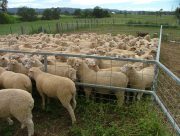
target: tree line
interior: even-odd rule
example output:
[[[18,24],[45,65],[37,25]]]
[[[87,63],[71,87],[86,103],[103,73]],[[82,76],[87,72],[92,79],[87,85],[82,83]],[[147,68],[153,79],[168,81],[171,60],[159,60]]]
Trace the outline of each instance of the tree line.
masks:
[[[77,16],[75,17],[84,18],[99,18],[110,17],[110,13],[106,10],[101,8],[101,7],[96,6],[93,10],[87,9],[84,10],[78,9],[75,10],[73,15]]]

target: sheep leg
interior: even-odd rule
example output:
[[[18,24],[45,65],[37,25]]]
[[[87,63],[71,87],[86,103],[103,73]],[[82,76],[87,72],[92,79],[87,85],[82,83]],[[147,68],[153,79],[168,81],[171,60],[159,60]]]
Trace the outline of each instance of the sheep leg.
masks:
[[[137,94],[137,99],[140,100],[142,98],[143,94],[142,92],[141,92]]]
[[[127,94],[126,98],[126,102],[127,104],[130,100],[130,92],[125,93]]]
[[[122,106],[124,102],[124,92],[119,92],[115,93],[117,100],[117,102],[118,106]]]
[[[73,108],[72,107],[70,104],[71,103],[63,102],[62,103],[62,104],[68,111],[70,115],[72,120],[72,124],[74,124],[76,121],[76,119]]]
[[[9,125],[13,125],[14,121],[13,123],[13,119],[12,121],[10,117],[9,117],[6,119]]]
[[[34,124],[32,120],[33,119],[28,119],[26,123],[26,124],[28,131],[28,136],[33,136],[34,134]]]
[[[92,90],[91,88],[84,88],[85,96],[86,96],[86,100],[89,101],[89,100]]]
[[[41,92],[39,92],[41,97],[42,97],[42,109],[45,110],[45,95]]]
[[[137,93],[135,92],[133,92],[133,97],[132,101],[135,102],[136,101],[136,97]]]
[[[76,104],[76,98],[75,100],[76,94],[73,94],[72,103],[73,110],[75,110],[77,102]]]

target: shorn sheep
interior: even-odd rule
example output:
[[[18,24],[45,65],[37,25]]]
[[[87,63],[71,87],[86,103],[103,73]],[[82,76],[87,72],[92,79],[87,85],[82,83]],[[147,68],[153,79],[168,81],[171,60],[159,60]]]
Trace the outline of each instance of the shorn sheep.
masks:
[[[23,90],[19,89],[2,89],[4,90],[0,90],[0,118],[6,118],[9,124],[13,125],[13,122],[10,117],[12,116],[16,118],[21,124],[21,128],[27,127],[28,131],[28,136],[30,136],[34,135],[34,124],[32,120],[32,110],[34,106],[34,101],[30,93],[27,92]]]
[[[74,110],[76,106],[76,99],[75,101],[76,93],[76,89],[75,85],[73,81],[67,78],[46,73],[40,70],[40,68],[36,67],[31,67],[33,68],[29,69],[29,76],[35,80],[37,89],[39,93],[42,98],[42,108],[45,109],[45,95],[49,97],[58,98],[62,104],[68,111],[70,115],[72,120],[72,124],[76,122],[75,113],[74,115]]]
[[[128,79],[126,75],[125,74],[121,72],[103,71],[99,71],[97,72],[89,68],[85,61],[86,60],[81,60],[73,58],[69,58],[68,63],[72,65],[75,69],[76,68],[81,82],[85,83],[94,84],[107,85],[109,86],[122,87],[126,88],[128,83]],[[121,106],[124,102],[124,93],[123,91],[119,91],[115,93],[116,96],[118,101],[117,101],[119,106]],[[88,100],[92,92],[92,88],[86,87],[84,89],[86,96],[87,100]],[[110,93],[110,90],[106,89],[97,89],[95,90],[102,94],[106,94]]]
[[[131,64],[127,64],[123,66],[121,71],[122,71],[128,76],[130,85],[132,89],[133,88],[145,90],[146,88],[150,88],[152,85],[153,80],[154,76],[154,67],[152,66],[141,69],[143,70],[137,71]],[[137,98],[139,100],[140,100],[143,94],[144,93],[138,93]],[[135,100],[135,97],[134,98]]]
[[[11,71],[6,71],[4,68],[0,67],[0,87],[2,88],[6,88],[6,89],[10,88],[21,89],[25,90],[31,93],[32,93],[32,85],[31,81],[29,77],[23,74],[19,73],[15,73]]]

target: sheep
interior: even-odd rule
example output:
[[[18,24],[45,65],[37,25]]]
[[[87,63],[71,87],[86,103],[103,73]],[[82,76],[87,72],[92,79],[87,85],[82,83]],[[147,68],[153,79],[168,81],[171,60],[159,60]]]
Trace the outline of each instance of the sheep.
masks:
[[[32,67],[42,67],[43,65],[40,60],[37,59],[33,57],[31,58],[27,58],[24,60],[22,61],[24,62],[22,62],[26,69],[27,68],[28,69]]]
[[[150,88],[152,85],[153,80],[154,76],[154,67],[150,66],[150,67],[143,68],[142,70],[138,71],[130,64],[127,64],[122,67],[122,72],[124,73],[128,76],[130,85],[132,89],[133,88],[145,90],[146,88]],[[144,93],[138,93],[137,95],[137,99],[140,100],[143,94]],[[135,98],[136,97],[132,98],[135,99]]]
[[[69,58],[68,63],[70,64],[77,69],[78,74],[81,82],[85,83],[94,84],[106,85],[111,86],[122,87],[126,88],[128,83],[128,79],[126,75],[124,73],[120,72],[102,71],[94,72],[96,71],[91,70],[85,62],[85,60],[81,60],[73,58]],[[120,91],[122,92],[115,92],[115,94],[117,98],[118,105],[120,106],[123,104],[124,100],[124,92]],[[85,86],[84,90],[86,97],[87,100],[89,100],[89,98],[92,92],[92,88],[86,87]],[[97,89],[95,90],[102,94],[106,94],[110,92],[110,90],[106,89]]]
[[[143,37],[149,34],[150,33],[142,32],[137,32],[137,36],[140,37],[138,36]]]
[[[21,63],[20,63],[16,60],[10,60],[7,67],[8,70],[18,73],[21,73],[27,75],[28,73],[28,69],[24,67],[25,66]]]
[[[70,115],[72,120],[72,124],[76,122],[74,111],[76,107],[76,99],[75,101],[76,93],[76,89],[75,85],[73,81],[67,78],[46,73],[40,70],[40,68],[35,67],[31,67],[33,68],[29,69],[29,77],[30,77],[35,80],[37,89],[42,98],[42,109],[45,109],[45,95],[49,97],[54,97],[59,99],[62,104],[68,111]],[[72,106],[71,103],[71,99],[72,101]]]
[[[28,136],[33,136],[34,134],[34,124],[32,118],[32,110],[34,106],[34,101],[31,95],[27,92],[23,90],[19,89],[2,89],[4,90],[0,90],[0,118],[6,118],[9,124],[12,125],[13,123],[13,122],[10,117],[12,116],[16,118],[21,124],[21,128],[27,127],[28,131]]]
[[[5,57],[1,56],[3,57],[0,56],[0,66],[3,67],[7,67],[7,65],[9,61],[9,59]]]
[[[62,65],[60,66],[56,65],[58,66],[54,65],[47,65],[47,71],[46,72],[51,74],[60,76],[69,78],[70,79],[73,81],[76,81],[77,77],[76,76],[76,70],[69,65]],[[42,70],[44,71],[44,69],[42,66],[41,69]]]
[[[25,75],[20,73],[15,73],[11,71],[6,71],[4,68],[0,67],[0,87],[2,88],[6,88],[6,89],[10,88],[21,89],[25,90],[31,93],[32,93],[32,85],[31,81],[28,76]]]

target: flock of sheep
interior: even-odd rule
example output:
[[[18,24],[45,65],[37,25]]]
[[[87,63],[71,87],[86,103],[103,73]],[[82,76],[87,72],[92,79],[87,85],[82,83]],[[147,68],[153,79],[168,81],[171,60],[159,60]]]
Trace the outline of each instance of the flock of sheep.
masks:
[[[10,53],[0,52],[0,85],[3,90],[0,90],[0,117],[6,118],[9,124],[13,124],[11,116],[15,117],[22,124],[21,128],[28,127],[28,136],[32,136],[34,133],[34,125],[32,119],[32,110],[34,106],[34,101],[31,94],[32,92],[32,84],[31,79],[35,81],[37,89],[42,99],[42,108],[45,109],[45,102],[46,96],[49,102],[49,97],[57,98],[68,111],[72,119],[72,123],[76,122],[74,111],[76,107],[76,87],[74,81],[85,83],[103,85],[126,88],[128,87],[145,90],[146,88],[150,88],[152,85],[154,74],[154,66],[151,64],[145,64],[138,62],[133,62],[87,58],[83,58],[63,56],[47,56],[47,70],[45,73],[44,61],[44,57],[39,55],[28,55],[20,53]],[[155,58],[158,45],[158,38],[156,37],[151,38],[149,34],[143,37],[136,37],[131,35],[119,34],[113,36],[110,34],[85,33],[81,34],[47,34],[39,33],[41,34],[27,35],[14,35],[0,36],[0,43],[1,49],[16,50],[32,52],[45,52],[92,55],[101,56],[107,56],[123,58],[127,58],[146,59],[150,60]],[[125,100],[125,91],[112,92],[112,90],[99,88],[83,87],[87,101],[91,95],[95,95],[94,91],[101,94],[109,94],[114,93],[117,99],[118,106],[121,106],[125,101],[129,101],[130,97],[128,93]],[[133,93],[133,100],[140,100],[142,96],[142,93]]]

